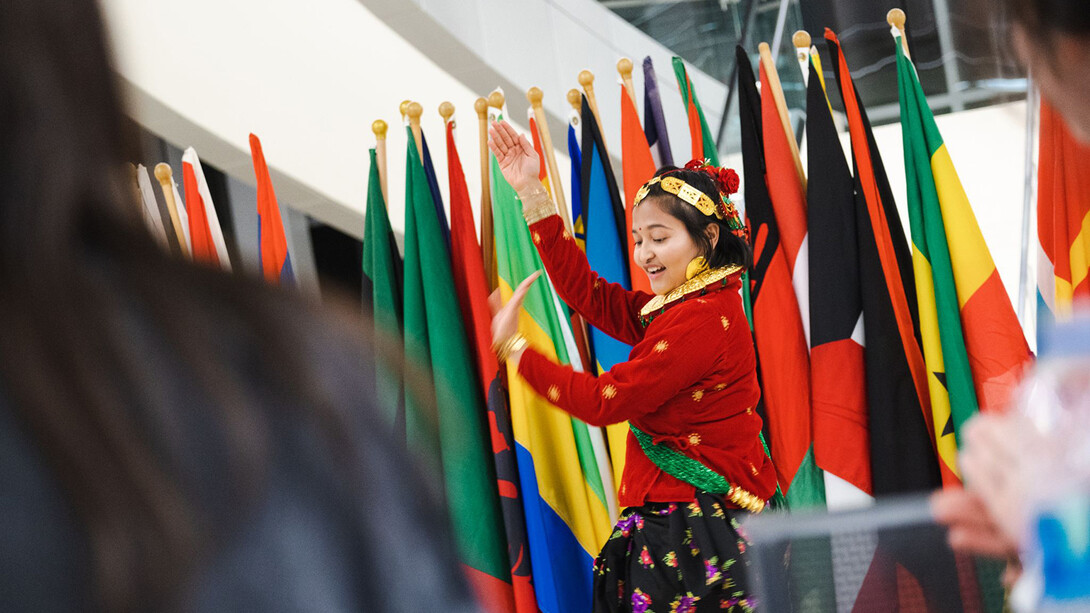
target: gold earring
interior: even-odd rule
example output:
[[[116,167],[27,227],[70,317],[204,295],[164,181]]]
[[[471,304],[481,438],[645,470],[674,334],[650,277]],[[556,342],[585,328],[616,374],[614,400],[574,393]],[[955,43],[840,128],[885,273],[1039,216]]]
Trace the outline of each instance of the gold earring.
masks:
[[[708,269],[708,264],[706,258],[703,256],[697,256],[690,261],[686,269],[686,276],[687,280],[692,278]]]

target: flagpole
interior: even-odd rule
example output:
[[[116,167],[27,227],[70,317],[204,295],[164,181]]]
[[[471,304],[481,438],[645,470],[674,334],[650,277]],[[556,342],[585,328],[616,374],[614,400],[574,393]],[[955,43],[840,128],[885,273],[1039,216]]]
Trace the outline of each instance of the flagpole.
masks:
[[[386,137],[388,129],[387,123],[383,120],[379,119],[373,122],[372,129],[376,139],[376,160],[380,182],[380,187],[383,197],[384,202],[388,202],[387,173],[387,164]]]
[[[763,41],[759,46],[760,62],[764,68],[769,81],[770,90],[788,142],[796,170],[804,192],[807,184],[806,176],[802,168],[798,146],[790,121],[780,80],[774,63],[769,45]]]
[[[420,124],[420,119],[423,113],[423,108],[421,104],[417,102],[410,102],[406,109],[409,120],[410,127],[419,156],[423,163],[423,155],[422,134]]]
[[[796,55],[803,78],[804,85],[808,85],[809,73],[809,63],[810,49],[812,42],[811,36],[804,30],[797,30],[792,37],[792,41],[796,49]]]
[[[887,14],[887,23],[898,31],[901,37],[901,41],[902,47],[905,57],[911,61],[911,56],[907,42],[907,38],[905,29],[906,15],[902,9],[898,8],[893,8]]]
[[[556,160],[555,153],[547,123],[546,115],[542,106],[543,92],[539,87],[533,87],[528,90],[527,95],[536,123],[553,189],[554,198],[567,228],[570,233],[574,232]]]
[[[590,108],[601,131],[602,126],[593,87],[594,75],[588,70],[582,70],[578,76],[578,81],[583,88],[584,92],[587,97]],[[607,157],[609,156],[608,147],[603,136],[603,148]]]
[[[638,108],[632,76],[633,66],[631,59],[627,58],[621,58],[617,64],[617,68],[622,80],[625,89],[632,101],[635,108]]]
[[[480,159],[481,191],[480,223],[481,245],[489,292],[494,291],[498,285],[492,209],[492,201],[490,185],[490,164],[488,144],[488,101],[482,97],[478,97],[473,105],[478,119],[478,128]]]
[[[578,89],[573,88],[569,90],[566,96],[567,100],[575,112],[577,116],[581,114],[581,96]]]
[[[173,193],[174,189],[173,186],[172,169],[167,163],[158,163],[154,169],[154,173],[161,187],[164,197],[178,241],[182,255],[186,257],[190,257],[190,253],[184,232],[181,225],[181,221]]]

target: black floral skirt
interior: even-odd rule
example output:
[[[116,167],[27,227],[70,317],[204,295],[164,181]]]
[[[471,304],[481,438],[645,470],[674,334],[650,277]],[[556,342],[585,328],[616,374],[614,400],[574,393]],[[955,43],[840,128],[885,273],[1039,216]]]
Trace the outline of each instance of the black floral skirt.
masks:
[[[752,612],[755,605],[746,583],[744,554],[747,544],[735,519],[747,512],[727,508],[721,496],[700,492],[692,503],[653,503],[627,508],[622,512],[613,532],[595,562],[594,612],[673,613],[702,612],[707,611]]]

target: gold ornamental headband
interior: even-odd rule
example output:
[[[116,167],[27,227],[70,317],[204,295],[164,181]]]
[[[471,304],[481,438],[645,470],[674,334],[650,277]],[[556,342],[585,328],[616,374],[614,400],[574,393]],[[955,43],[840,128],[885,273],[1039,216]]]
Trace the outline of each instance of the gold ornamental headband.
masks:
[[[674,195],[698,209],[706,216],[714,216],[721,220],[725,219],[721,210],[715,204],[710,197],[681,179],[671,176],[660,176],[652,179],[646,183],[637,191],[633,204],[633,208],[639,205],[644,198],[648,195],[652,186],[659,184],[663,190]]]

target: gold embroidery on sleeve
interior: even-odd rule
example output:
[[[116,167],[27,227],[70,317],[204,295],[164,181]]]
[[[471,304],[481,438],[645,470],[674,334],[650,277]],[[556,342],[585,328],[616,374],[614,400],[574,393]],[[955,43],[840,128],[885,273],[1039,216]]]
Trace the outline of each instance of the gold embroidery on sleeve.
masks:
[[[555,404],[559,399],[560,395],[558,387],[555,385],[551,385],[547,391],[547,395],[550,401]]]
[[[700,402],[704,394],[703,390],[697,390],[692,393],[692,397],[695,402]]]
[[[614,398],[617,393],[616,387],[611,384],[607,384],[602,391],[602,397],[608,400]]]
[[[666,351],[669,346],[667,340],[660,340],[654,347],[654,351],[657,353],[662,353]]]

